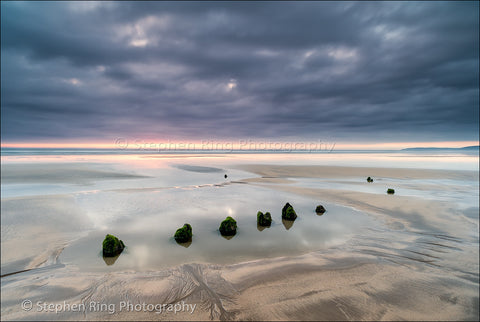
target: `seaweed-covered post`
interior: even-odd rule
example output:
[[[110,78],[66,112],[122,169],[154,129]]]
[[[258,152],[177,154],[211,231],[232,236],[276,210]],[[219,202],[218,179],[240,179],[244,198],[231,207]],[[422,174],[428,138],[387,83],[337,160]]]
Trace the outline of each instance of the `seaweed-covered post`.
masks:
[[[388,188],[387,193],[390,194],[394,194],[395,192],[395,190],[390,188]]]
[[[271,214],[268,212],[267,211],[264,215],[261,211],[258,211],[257,216],[257,225],[264,227],[270,227],[272,222]]]
[[[322,214],[326,212],[326,210],[323,205],[318,205],[315,210],[316,213],[318,214]]]
[[[367,178],[367,182],[369,182],[370,183],[374,181],[370,176]]]
[[[291,205],[287,202],[283,208],[282,211],[282,219],[293,221],[294,220],[298,217],[297,216],[294,210],[292,205]]]
[[[186,223],[182,228],[177,229],[174,235],[176,242],[181,243],[185,243],[191,241],[192,237],[192,228],[190,224]]]
[[[232,217],[228,216],[221,224],[219,228],[219,230],[222,236],[232,236],[236,234],[237,225],[236,222]]]
[[[118,255],[124,250],[125,246],[122,240],[120,240],[116,237],[112,235],[108,234],[107,234],[104,240],[102,245],[103,247],[103,256],[106,257],[113,257]]]

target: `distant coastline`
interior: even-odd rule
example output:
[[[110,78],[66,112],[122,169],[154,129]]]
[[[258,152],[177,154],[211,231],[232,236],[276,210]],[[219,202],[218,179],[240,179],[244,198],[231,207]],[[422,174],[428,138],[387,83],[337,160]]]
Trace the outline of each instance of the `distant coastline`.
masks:
[[[39,148],[1,147],[1,156],[16,156],[39,155],[141,155],[164,154],[178,154],[182,155],[189,154],[203,154],[207,155],[216,154],[353,154],[375,154],[394,153],[417,152],[445,153],[450,152],[465,153],[469,154],[478,152],[480,146],[470,146],[461,148],[440,148],[426,147],[408,148],[397,150],[344,150],[340,149],[328,150],[288,149],[194,149],[142,149],[88,148]]]
[[[403,151],[427,151],[432,150],[436,151],[441,150],[479,150],[480,148],[480,146],[476,145],[478,146],[470,146],[458,148],[448,148],[430,147],[423,147],[407,148],[400,150]]]

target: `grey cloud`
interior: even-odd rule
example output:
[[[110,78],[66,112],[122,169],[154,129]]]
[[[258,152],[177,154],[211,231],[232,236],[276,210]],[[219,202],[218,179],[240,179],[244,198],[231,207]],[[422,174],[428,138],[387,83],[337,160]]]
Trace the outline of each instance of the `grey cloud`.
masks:
[[[479,34],[478,2],[228,2],[66,2],[2,3],[2,137],[4,141],[52,139],[98,140],[118,136],[138,136],[172,138],[274,138],[335,136],[355,141],[406,140],[425,138],[432,140],[478,140]]]

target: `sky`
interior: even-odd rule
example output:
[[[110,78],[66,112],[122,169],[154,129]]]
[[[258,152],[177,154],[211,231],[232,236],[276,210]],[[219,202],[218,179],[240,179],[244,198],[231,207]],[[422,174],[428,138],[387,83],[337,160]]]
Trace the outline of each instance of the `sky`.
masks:
[[[456,1],[452,2],[344,2],[156,2],[12,2],[1,1],[1,146],[56,144],[111,144],[120,138],[130,141],[152,142],[203,141],[328,142],[341,144],[389,146],[443,145],[479,144],[479,2]]]

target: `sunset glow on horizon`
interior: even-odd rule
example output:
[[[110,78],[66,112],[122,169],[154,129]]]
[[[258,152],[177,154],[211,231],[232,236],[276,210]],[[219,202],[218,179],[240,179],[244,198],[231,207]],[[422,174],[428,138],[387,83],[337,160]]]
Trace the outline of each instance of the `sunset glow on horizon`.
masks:
[[[104,142],[89,143],[49,142],[35,143],[19,142],[11,143],[1,142],[1,148],[25,148],[52,149],[56,148],[63,149],[106,149],[129,150],[152,150],[163,151],[186,150],[254,150],[309,150],[316,151],[339,150],[399,150],[409,148],[459,148],[479,145],[479,141],[455,141],[433,142],[403,142],[354,144],[338,142],[306,141],[286,141],[262,140],[214,141],[180,141],[143,140],[121,145],[114,142],[110,143]]]

